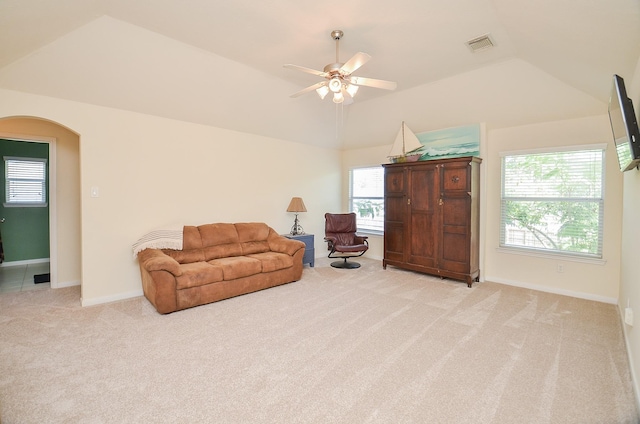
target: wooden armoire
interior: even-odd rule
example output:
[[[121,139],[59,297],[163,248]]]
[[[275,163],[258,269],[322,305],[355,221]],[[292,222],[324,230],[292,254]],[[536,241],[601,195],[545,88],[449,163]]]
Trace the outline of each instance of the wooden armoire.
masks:
[[[481,159],[476,157],[456,158],[384,165],[385,179],[384,257],[383,264],[385,270],[388,264],[401,268],[464,281],[470,287],[479,277],[479,171]]]

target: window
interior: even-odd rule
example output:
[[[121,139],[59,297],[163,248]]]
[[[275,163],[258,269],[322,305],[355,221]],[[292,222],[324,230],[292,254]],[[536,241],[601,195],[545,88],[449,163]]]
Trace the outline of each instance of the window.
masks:
[[[355,212],[357,216],[357,226],[359,231],[367,231],[377,233],[382,233],[384,229],[384,169],[380,166],[367,168],[359,168],[351,170],[350,175],[350,211]]]
[[[516,154],[503,154],[502,161],[501,233],[500,241],[501,247],[530,249],[541,251],[598,258],[602,258],[603,220],[603,203],[604,148],[596,148]]]
[[[6,182],[5,193],[5,206],[46,206],[46,159],[32,158],[4,157],[5,165],[5,178]]]

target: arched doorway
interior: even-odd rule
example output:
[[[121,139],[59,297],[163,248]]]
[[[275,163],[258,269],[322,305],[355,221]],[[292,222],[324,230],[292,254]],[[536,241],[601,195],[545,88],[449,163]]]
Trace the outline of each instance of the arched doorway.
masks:
[[[78,134],[62,125],[43,118],[19,116],[0,118],[0,138],[18,141],[47,143],[49,147],[49,239],[51,287],[57,288],[81,284],[81,232],[80,209],[80,167],[79,146],[80,138]]]

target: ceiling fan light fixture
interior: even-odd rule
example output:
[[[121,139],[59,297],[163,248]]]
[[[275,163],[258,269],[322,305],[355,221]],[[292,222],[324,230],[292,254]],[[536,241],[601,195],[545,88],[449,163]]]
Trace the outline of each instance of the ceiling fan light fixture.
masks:
[[[371,56],[362,52],[357,53],[344,63],[339,60],[339,41],[345,34],[340,30],[335,30],[330,33],[332,38],[336,43],[336,55],[335,62],[327,64],[322,71],[291,64],[285,64],[284,67],[297,70],[323,78],[325,80],[314,84],[290,96],[291,97],[297,97],[301,95],[315,90],[321,99],[324,99],[330,92],[334,93],[333,98],[333,102],[337,104],[345,102],[345,104],[351,104],[360,86],[364,86],[389,90],[395,90],[397,85],[396,82],[353,76],[353,73],[370,60]]]
[[[323,85],[323,86],[317,89],[316,90],[317,93],[322,100],[324,99],[329,92],[330,91],[328,87],[325,85]]]
[[[335,93],[339,93],[341,91],[342,87],[342,82],[339,77],[334,77],[330,80],[329,85],[329,87],[331,91]]]

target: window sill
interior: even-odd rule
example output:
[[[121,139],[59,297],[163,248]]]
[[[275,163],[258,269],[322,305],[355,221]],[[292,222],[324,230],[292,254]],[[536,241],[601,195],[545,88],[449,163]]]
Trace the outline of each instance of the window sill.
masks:
[[[385,232],[381,231],[365,229],[358,229],[356,233],[359,235],[362,234],[362,235],[366,235],[383,236]]]
[[[606,264],[607,260],[599,258],[595,258],[558,253],[544,252],[529,249],[519,248],[499,247],[495,250],[500,253],[511,254],[534,257],[549,259],[583,263],[598,265],[602,266]]]
[[[3,203],[4,208],[16,208],[35,207],[39,207],[43,208],[48,206],[48,203],[44,202],[46,203]]]

